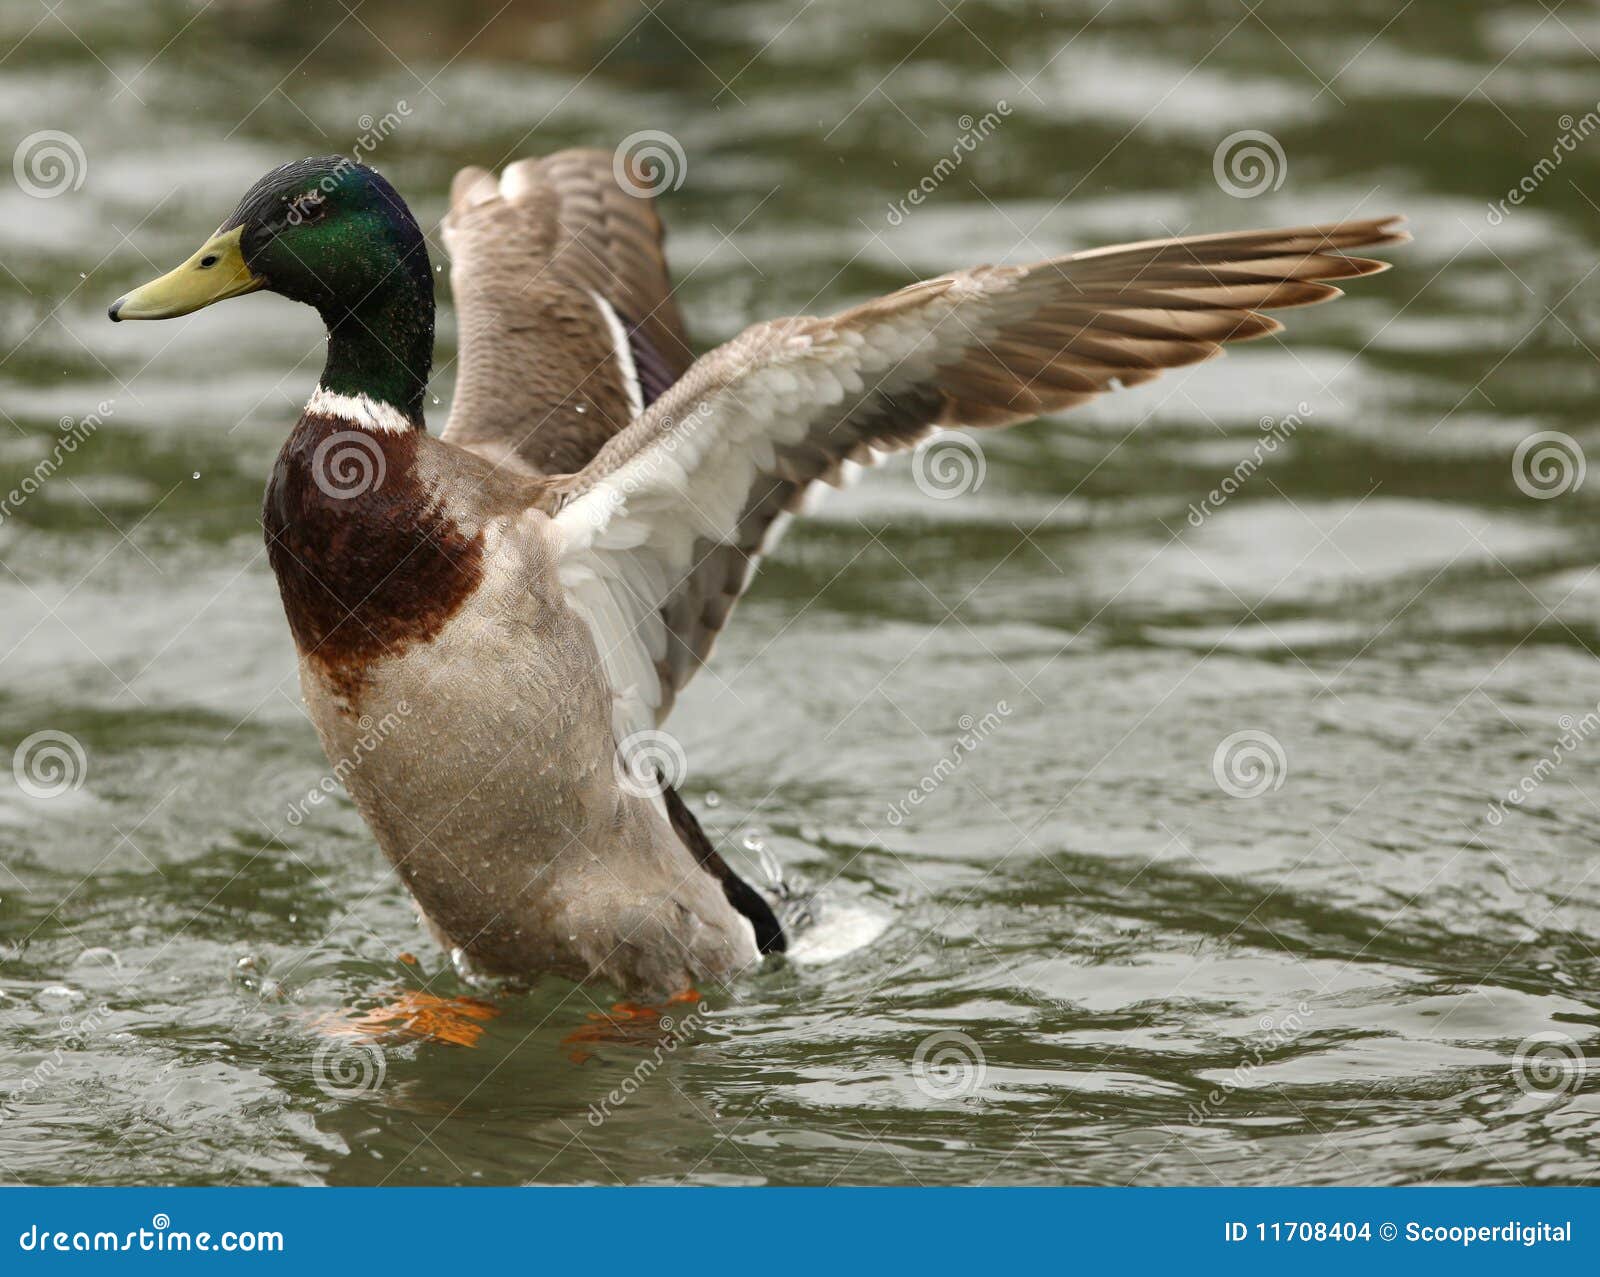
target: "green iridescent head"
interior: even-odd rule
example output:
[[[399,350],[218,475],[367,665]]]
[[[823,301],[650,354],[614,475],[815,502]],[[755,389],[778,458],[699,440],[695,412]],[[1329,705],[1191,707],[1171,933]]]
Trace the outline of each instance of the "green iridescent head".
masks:
[[[420,414],[421,395],[431,361],[434,316],[432,275],[423,234],[397,191],[374,169],[342,156],[309,158],[274,169],[254,184],[212,237],[180,267],[116,300],[107,311],[112,321],[168,318],[187,314],[224,299],[261,289],[316,307],[329,328],[330,350],[322,384],[336,391],[367,394]]]

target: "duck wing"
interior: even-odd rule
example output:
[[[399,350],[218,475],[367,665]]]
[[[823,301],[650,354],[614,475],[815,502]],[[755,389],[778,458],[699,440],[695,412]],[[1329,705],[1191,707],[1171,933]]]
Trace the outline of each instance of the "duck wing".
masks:
[[[829,317],[784,319],[757,325],[702,357],[637,420],[608,440],[578,473],[550,481],[560,576],[567,597],[592,631],[611,684],[617,740],[659,725],[679,690],[702,664],[787,512],[793,512],[813,483],[837,483],[846,463],[909,447],[940,426],[997,427],[1074,406],[1113,388],[1150,381],[1163,370],[1216,356],[1225,342],[1261,337],[1282,327],[1260,311],[1324,302],[1342,294],[1326,281],[1386,270],[1386,265],[1342,250],[1401,243],[1409,238],[1393,217],[1293,228],[1147,241],[1014,267],[979,267],[928,280]]]
[[[663,230],[651,199],[620,182],[613,153],[595,149],[575,149],[509,164],[498,178],[483,168],[465,168],[455,176],[442,230],[451,258],[451,283],[459,329],[457,387],[443,438],[524,474],[547,475],[576,472],[690,366],[693,357],[671,289],[662,248]]]

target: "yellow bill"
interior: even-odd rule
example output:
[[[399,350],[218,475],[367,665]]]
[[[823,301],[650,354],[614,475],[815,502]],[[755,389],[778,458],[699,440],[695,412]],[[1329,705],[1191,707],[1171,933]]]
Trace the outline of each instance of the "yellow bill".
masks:
[[[216,235],[189,259],[172,271],[124,295],[109,307],[108,314],[111,321],[161,319],[185,315],[222,300],[256,290],[264,286],[265,280],[251,272],[243,258],[240,243],[243,227],[237,227]]]

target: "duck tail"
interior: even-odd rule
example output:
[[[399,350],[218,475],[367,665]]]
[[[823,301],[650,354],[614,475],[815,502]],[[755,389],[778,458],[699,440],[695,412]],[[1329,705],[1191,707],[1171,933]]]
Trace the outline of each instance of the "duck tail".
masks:
[[[764,954],[785,952],[789,944],[783,926],[766,898],[736,873],[716,850],[693,813],[674,788],[669,785],[662,790],[673,830],[702,867],[720,881],[726,898],[732,907],[752,923],[759,952]]]

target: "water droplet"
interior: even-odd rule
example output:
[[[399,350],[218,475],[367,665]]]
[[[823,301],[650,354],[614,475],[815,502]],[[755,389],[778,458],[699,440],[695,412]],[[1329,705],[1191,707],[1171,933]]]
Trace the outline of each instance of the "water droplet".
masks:
[[[258,982],[258,986],[254,990],[259,1000],[286,1001],[288,997],[285,987],[275,978],[265,977]]]
[[[86,273],[82,272],[79,272],[78,278],[85,280],[88,278]]]
[[[705,795],[704,799],[705,805],[709,808],[716,808],[720,806],[721,799],[716,791],[708,791]]]
[[[196,480],[201,479],[201,472],[197,470],[192,473],[192,478]]]
[[[579,403],[575,407],[576,412],[580,414],[585,414],[588,410],[587,405],[583,403]]]
[[[753,853],[765,851],[765,844],[759,831],[750,831],[743,837],[742,844],[745,850]]]
[[[54,985],[40,990],[35,997],[36,1004],[46,1010],[63,1010],[75,1007],[85,1001],[85,994],[68,986]]]
[[[120,968],[122,964],[117,954],[109,948],[96,946],[84,950],[77,958],[76,965],[93,965],[111,968]]]
[[[438,406],[441,401],[437,396],[433,396],[431,401],[434,406]]]
[[[261,967],[265,964],[260,963],[255,955],[246,954],[236,959],[229,973],[230,982],[235,988],[248,992],[258,992],[262,987]]]

